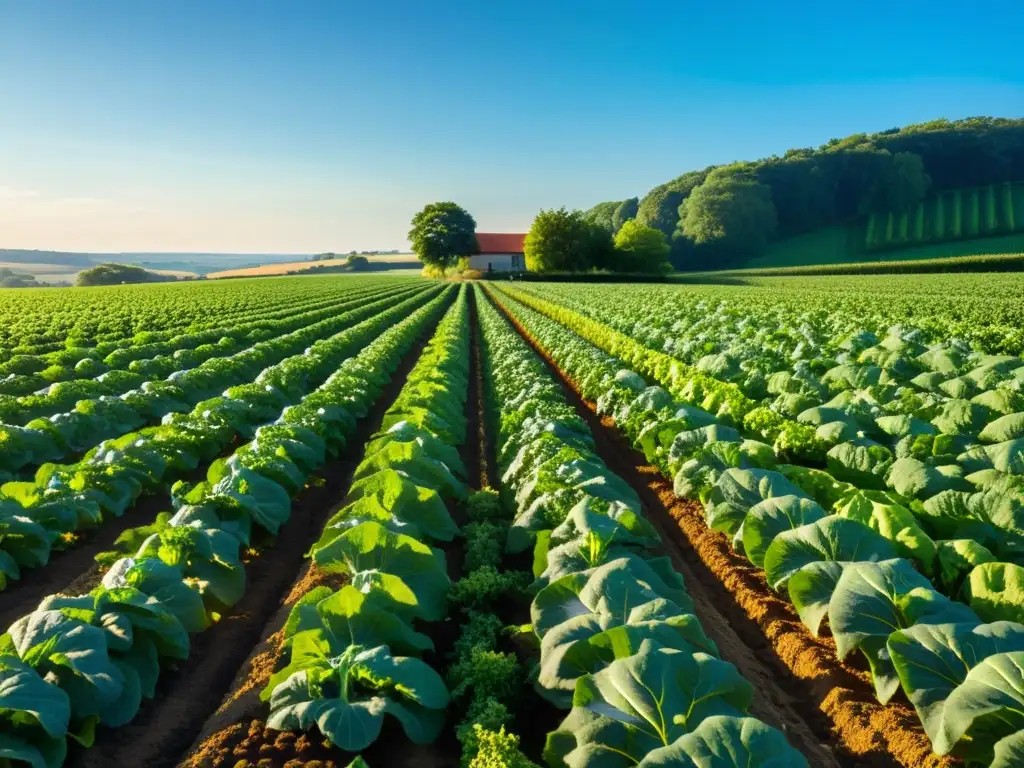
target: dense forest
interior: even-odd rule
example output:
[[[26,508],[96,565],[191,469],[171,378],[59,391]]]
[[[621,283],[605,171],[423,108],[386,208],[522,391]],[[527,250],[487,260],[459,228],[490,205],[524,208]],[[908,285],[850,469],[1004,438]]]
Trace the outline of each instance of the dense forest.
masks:
[[[954,121],[943,119],[870,134],[860,133],[832,140],[817,148],[793,148],[778,156],[690,171],[649,191],[644,197],[600,203],[584,213],[587,218],[614,233],[630,218],[660,230],[671,240],[673,265],[683,269],[735,266],[761,253],[769,242],[808,233],[825,227],[869,220],[872,214],[905,213],[929,196],[949,190],[979,187],[1024,180],[1024,119],[978,117]]]

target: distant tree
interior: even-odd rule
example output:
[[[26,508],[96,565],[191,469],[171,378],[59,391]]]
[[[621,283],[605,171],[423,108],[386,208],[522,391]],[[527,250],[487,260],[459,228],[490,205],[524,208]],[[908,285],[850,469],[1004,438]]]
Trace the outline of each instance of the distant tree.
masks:
[[[370,264],[369,259],[361,255],[349,255],[346,261],[347,266],[354,271],[363,271],[369,268]]]
[[[460,256],[468,256],[476,250],[475,221],[469,213],[453,202],[436,202],[428,205],[413,217],[411,230],[408,235],[414,251],[426,266],[441,269],[454,265]]]
[[[716,170],[709,175],[703,184],[695,188],[689,197],[682,203],[680,225],[682,233],[696,245],[712,245],[718,248],[747,253],[762,250],[776,228],[776,215],[770,188],[745,175]]]
[[[613,219],[615,212],[622,203],[619,201],[609,201],[600,203],[589,209],[583,212],[584,218],[601,227],[610,233],[614,233],[614,229]]]
[[[930,184],[930,178],[925,172],[923,161],[920,156],[909,152],[899,152],[889,156],[884,169],[879,171],[873,187],[862,208],[867,212],[896,212],[905,210],[924,199]]]
[[[172,276],[155,273],[134,265],[114,263],[103,263],[89,269],[84,270],[78,274],[76,285],[83,286],[115,285],[130,283],[165,282],[173,281],[177,279]]]
[[[670,239],[678,228],[680,215],[679,211],[682,203],[695,187],[702,184],[707,175],[707,171],[695,171],[686,174],[668,183],[652,189],[639,203],[636,216],[640,223],[660,230]]]
[[[579,272],[595,267],[607,266],[614,252],[610,233],[600,225],[586,218],[583,212],[577,210],[569,212],[564,207],[559,209],[543,210],[537,215],[526,237],[524,249],[527,269],[538,272],[553,271]]]
[[[616,271],[647,273],[663,273],[671,268],[667,260],[670,249],[666,236],[660,230],[641,224],[633,218],[626,221],[617,233],[614,240],[616,252]]]
[[[623,224],[627,221],[635,218],[638,211],[639,199],[634,197],[623,201],[617,206],[612,217],[613,232],[616,233],[621,230]]]

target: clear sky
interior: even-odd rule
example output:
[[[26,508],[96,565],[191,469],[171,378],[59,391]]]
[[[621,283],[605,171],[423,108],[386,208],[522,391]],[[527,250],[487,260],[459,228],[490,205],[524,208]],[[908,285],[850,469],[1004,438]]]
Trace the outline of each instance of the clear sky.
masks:
[[[1024,1],[864,0],[858,3],[553,0],[273,0],[0,0],[0,247],[100,251],[296,252],[405,247],[409,220],[428,201],[452,199],[470,209],[482,231],[524,231],[542,206],[588,207],[599,201],[634,196],[689,169],[824,143],[831,137],[943,117],[1024,115]]]

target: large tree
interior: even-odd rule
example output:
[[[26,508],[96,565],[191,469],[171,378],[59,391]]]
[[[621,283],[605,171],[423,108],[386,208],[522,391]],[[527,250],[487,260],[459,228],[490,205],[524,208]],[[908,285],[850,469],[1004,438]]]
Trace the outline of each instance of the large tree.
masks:
[[[425,265],[441,269],[454,266],[460,257],[471,255],[477,248],[475,233],[476,222],[468,212],[453,202],[437,202],[429,204],[412,218],[412,227],[408,235],[414,251]]]
[[[612,218],[613,232],[616,233],[621,229],[624,223],[636,217],[638,209],[639,200],[636,196],[624,201],[618,205],[613,214]]]
[[[918,155],[908,152],[899,152],[888,156],[884,169],[880,171],[864,207],[868,210],[881,213],[904,210],[921,201],[927,192],[930,184],[930,178],[925,172],[922,158]]]
[[[611,234],[602,226],[591,221],[580,210],[568,211],[564,208],[543,210],[536,216],[526,237],[524,249],[527,268],[535,272],[556,271],[578,272],[609,265],[613,252]]]
[[[680,225],[683,235],[698,245],[710,245],[736,252],[756,252],[763,248],[776,227],[776,215],[770,188],[745,174],[732,172],[728,169],[720,169],[710,173],[704,183],[694,189],[682,205]]]
[[[669,271],[670,266],[667,260],[670,249],[666,236],[660,230],[640,224],[635,218],[625,222],[615,236],[616,262],[613,268],[617,271],[645,273],[660,273]]]
[[[613,234],[615,229],[613,222],[613,218],[616,211],[623,203],[620,201],[607,201],[598,204],[591,208],[583,212],[584,218],[600,226]]]
[[[669,239],[678,228],[680,206],[696,186],[702,183],[707,175],[707,171],[694,171],[683,175],[672,181],[651,190],[639,203],[636,218],[640,223],[661,230]]]

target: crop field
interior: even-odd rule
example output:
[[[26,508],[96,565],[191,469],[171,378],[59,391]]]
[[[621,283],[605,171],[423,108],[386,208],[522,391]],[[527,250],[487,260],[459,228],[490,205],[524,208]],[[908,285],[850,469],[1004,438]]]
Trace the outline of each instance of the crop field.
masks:
[[[1024,275],[974,274],[746,278],[741,284],[445,283],[410,277],[341,275],[7,292],[0,302],[0,687],[0,765],[426,768],[737,768],[1024,767]]]

